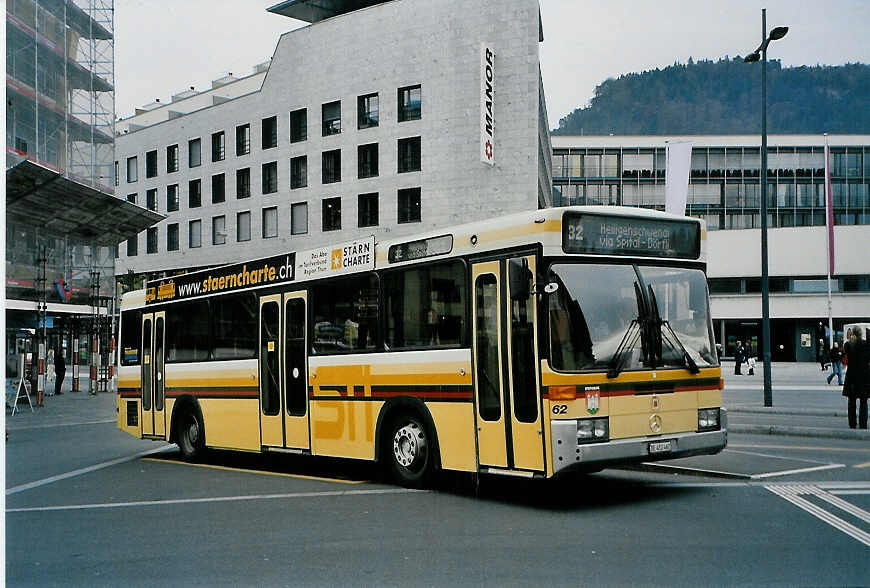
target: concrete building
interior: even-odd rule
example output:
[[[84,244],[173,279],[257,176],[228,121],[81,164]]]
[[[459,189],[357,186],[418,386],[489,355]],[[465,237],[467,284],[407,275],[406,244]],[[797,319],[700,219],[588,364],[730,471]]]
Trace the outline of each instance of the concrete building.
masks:
[[[138,109],[135,115],[117,123],[117,194],[167,216],[166,220],[120,246],[119,271],[158,275],[310,248],[367,234],[388,238],[504,213],[551,206],[550,145],[539,60],[542,33],[537,0],[484,1],[471,6],[461,0],[332,1],[288,0],[268,9],[311,24],[280,36],[272,60],[245,77],[226,76],[204,91],[188,90]]]
[[[87,361],[87,335],[98,333],[106,350],[111,332],[111,309],[115,286],[115,244],[160,219],[159,215],[115,198],[111,185],[114,157],[113,0],[8,0],[6,7],[6,254],[5,307],[7,376],[14,376],[18,366],[16,353],[35,350],[34,340],[45,340],[51,348],[63,349],[68,363],[72,363],[74,351],[81,349],[80,359]]]
[[[708,275],[711,291],[711,309],[718,343],[723,343],[726,355],[731,355],[736,340],[748,341],[755,351],[761,335],[760,252],[760,138],[757,134],[726,136],[553,136],[554,205],[579,204],[617,204],[663,209],[667,142],[691,141],[692,149],[687,214],[706,220],[708,231]],[[819,323],[828,324],[827,239],[824,181],[824,135],[770,135],[768,141],[768,213],[771,352],[774,361],[813,361],[819,348]],[[870,317],[870,135],[837,135],[828,137],[833,201],[835,268],[832,278],[831,312],[835,331],[841,331],[843,324]]]

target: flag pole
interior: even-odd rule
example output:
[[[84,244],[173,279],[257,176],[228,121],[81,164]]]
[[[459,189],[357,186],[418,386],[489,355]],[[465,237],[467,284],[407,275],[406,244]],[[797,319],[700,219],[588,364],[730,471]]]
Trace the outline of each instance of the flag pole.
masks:
[[[833,232],[833,208],[830,177],[830,157],[827,132],[824,134],[825,140],[824,150],[825,162],[825,182],[824,186],[825,192],[826,217],[827,273],[827,303],[828,325],[828,342],[829,348],[833,348],[833,341],[834,335],[832,319],[832,290],[831,279],[833,260],[832,250]]]

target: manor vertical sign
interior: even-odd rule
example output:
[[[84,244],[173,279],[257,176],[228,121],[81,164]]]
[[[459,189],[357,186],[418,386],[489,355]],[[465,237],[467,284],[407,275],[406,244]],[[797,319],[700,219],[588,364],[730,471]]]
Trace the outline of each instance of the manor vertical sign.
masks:
[[[480,161],[489,165],[494,166],[494,53],[488,44],[482,42],[481,46],[480,87]]]

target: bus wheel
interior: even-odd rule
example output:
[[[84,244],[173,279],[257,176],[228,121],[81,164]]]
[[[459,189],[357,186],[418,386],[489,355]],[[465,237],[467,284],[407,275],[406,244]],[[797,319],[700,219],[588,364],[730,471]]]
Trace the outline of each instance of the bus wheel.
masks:
[[[185,459],[191,461],[197,458],[202,452],[204,438],[202,425],[194,410],[185,410],[181,417],[178,433],[178,445]]]
[[[394,477],[399,484],[408,487],[417,488],[422,487],[428,482],[433,470],[433,457],[430,436],[426,427],[418,416],[405,413],[394,419],[389,430],[389,456],[390,468]]]

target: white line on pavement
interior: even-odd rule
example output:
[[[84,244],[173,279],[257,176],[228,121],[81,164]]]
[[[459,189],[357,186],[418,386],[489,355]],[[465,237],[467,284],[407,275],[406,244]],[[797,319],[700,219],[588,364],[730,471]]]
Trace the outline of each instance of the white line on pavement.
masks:
[[[215,497],[126,502],[51,506],[20,508],[7,509],[5,513],[36,512],[72,510],[82,510],[166,505],[239,501],[325,497],[337,497],[425,492],[429,491],[401,488],[337,491],[306,492]]]
[[[780,476],[790,475],[815,471],[844,468],[845,464],[828,464],[819,466],[797,469],[783,471],[771,472],[759,474],[753,474],[751,479],[762,479]]]
[[[756,456],[776,459],[816,464],[830,464],[830,462],[791,457],[780,456],[755,452],[743,451],[727,448],[724,451],[731,453]]]
[[[137,459],[144,456],[162,452],[173,449],[172,445],[162,447],[141,452],[128,456],[119,458],[61,474],[14,487],[6,490],[6,496],[39,487],[62,480],[81,475],[116,465]]]
[[[14,427],[9,431],[18,431],[38,429],[56,428],[61,427],[76,426],[100,424],[116,423],[118,419],[108,419],[105,420],[77,422],[61,423]]]
[[[860,542],[870,547],[870,534],[867,533],[800,496],[802,494],[819,495],[818,489],[812,486],[798,486],[772,485],[765,486],[768,490],[793,504]]]

